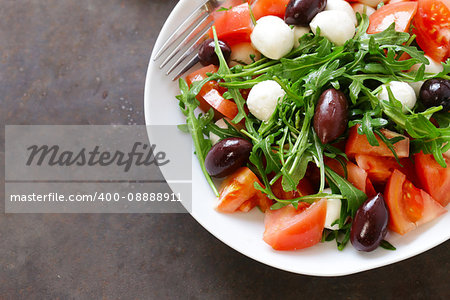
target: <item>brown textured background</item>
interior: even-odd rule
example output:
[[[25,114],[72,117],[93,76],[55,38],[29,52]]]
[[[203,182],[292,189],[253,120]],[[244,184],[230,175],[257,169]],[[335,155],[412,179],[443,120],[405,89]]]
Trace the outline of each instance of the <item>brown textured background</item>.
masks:
[[[449,241],[412,259],[375,270],[340,278],[321,278],[296,275],[274,269],[251,260],[236,252],[214,238],[188,215],[4,215],[0,216],[0,299],[169,299],[188,298],[218,299],[267,298],[306,299],[450,299],[449,270]],[[143,124],[143,93],[145,74],[149,57],[160,29],[177,0],[0,0],[0,107],[2,124]],[[3,179],[3,154],[0,165]],[[0,192],[4,196],[4,187],[1,183]],[[4,150],[2,129],[2,142],[0,151]]]

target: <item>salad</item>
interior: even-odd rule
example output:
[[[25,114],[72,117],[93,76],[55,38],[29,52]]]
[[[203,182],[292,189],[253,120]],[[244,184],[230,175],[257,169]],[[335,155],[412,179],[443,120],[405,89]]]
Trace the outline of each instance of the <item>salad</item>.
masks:
[[[223,213],[245,213],[257,207],[265,214],[264,241],[275,250],[295,250],[310,247],[320,242],[335,241],[340,251],[350,242],[358,251],[372,251],[379,247],[396,250],[385,238],[389,230],[403,235],[447,212],[445,206],[450,202],[450,75],[450,0],[391,1],[367,0],[352,1],[336,0],[229,0],[213,14],[214,25],[197,53],[204,67],[179,80],[181,94],[177,98],[187,122],[178,128],[192,135],[196,155],[207,181],[218,198],[216,210]],[[218,189],[213,178],[219,178],[221,182]]]

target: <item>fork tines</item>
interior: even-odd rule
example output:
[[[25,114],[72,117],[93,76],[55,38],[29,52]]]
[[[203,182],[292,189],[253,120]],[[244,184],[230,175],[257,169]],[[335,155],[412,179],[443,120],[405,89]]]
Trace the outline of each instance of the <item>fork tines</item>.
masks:
[[[172,80],[176,80],[191,68],[199,61],[197,51],[203,41],[208,37],[206,33],[210,28],[213,23],[213,19],[211,13],[223,3],[223,0],[209,0],[197,8],[172,34],[156,53],[153,58],[154,61],[161,60],[160,69],[168,66],[166,73],[167,77],[169,75],[177,69],[178,70]],[[188,62],[182,65],[184,61]]]

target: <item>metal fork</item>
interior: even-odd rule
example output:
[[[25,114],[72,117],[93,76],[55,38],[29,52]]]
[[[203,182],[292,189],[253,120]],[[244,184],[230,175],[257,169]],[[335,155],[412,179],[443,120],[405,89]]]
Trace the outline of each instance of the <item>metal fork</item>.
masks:
[[[197,8],[172,34],[156,53],[153,58],[154,61],[163,60],[159,67],[162,69],[167,65],[171,64],[165,74],[168,76],[187,59],[190,58],[186,64],[180,68],[172,80],[176,80],[180,77],[196,64],[199,62],[197,51],[201,44],[207,37],[207,32],[214,21],[211,15],[211,13],[220,7],[226,0],[208,0]]]

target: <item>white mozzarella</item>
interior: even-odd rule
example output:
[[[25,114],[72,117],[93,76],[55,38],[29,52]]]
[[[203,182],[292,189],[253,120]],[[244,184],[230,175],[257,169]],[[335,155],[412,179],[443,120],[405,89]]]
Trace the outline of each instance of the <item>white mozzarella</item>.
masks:
[[[215,134],[211,132],[209,133],[209,137],[213,145],[215,145],[218,141],[219,143],[220,137]],[[228,128],[228,126],[224,120],[223,118],[220,119],[215,122],[215,123],[219,128],[226,129]]]
[[[336,220],[340,218],[340,215],[342,203],[340,199],[326,199],[327,203],[327,209],[325,223],[325,228],[334,230],[338,230],[340,225],[336,224],[332,225]],[[333,194],[332,193],[331,189],[327,188],[328,189],[324,189],[324,193],[331,194]]]
[[[259,60],[261,56],[259,52],[253,47],[251,43],[247,42],[243,42],[245,43],[240,43],[235,45],[231,47],[230,66],[234,66],[238,64],[245,64],[245,65],[253,63],[253,60],[251,59],[251,55],[253,55],[255,60]]]
[[[415,105],[417,100],[416,95],[414,90],[408,83],[404,82],[397,81],[393,81],[389,83],[382,86],[382,91],[378,95],[378,99],[385,101],[389,101],[389,97],[388,92],[386,86],[389,86],[395,98],[402,103],[403,109],[402,109],[405,114],[408,110],[405,108],[413,109]]]
[[[384,0],[358,0],[358,2],[359,2],[366,5],[370,6],[374,8],[375,8]]]
[[[316,15],[310,24],[312,31],[316,34],[318,26],[320,29],[320,35],[325,37],[334,43],[339,46],[344,45],[346,41],[352,38],[355,34],[355,26],[352,20],[348,16],[348,14],[342,11],[336,10],[338,11],[323,11]]]
[[[294,47],[296,48],[300,45],[299,42],[299,38],[300,38],[304,35],[310,32],[310,28],[309,27],[295,26],[293,30],[294,34]]]
[[[368,16],[371,16],[376,10],[370,6],[363,4],[359,3],[356,3],[352,4],[352,7],[356,15],[357,12],[361,14],[362,16],[364,13]]]
[[[251,34],[251,41],[254,47],[266,57],[276,60],[281,58],[290,52],[294,46],[294,32],[281,18],[274,16],[265,16],[258,20]]]
[[[348,15],[353,22],[356,27],[357,24],[357,20],[356,15],[353,9],[349,3],[343,0],[328,0],[326,6],[325,11],[342,11],[348,14]]]
[[[250,91],[248,96],[247,103],[249,110],[255,117],[263,121],[269,120],[276,108],[277,102],[285,96],[285,92],[277,82],[272,80],[268,80],[259,83],[254,86]]]

